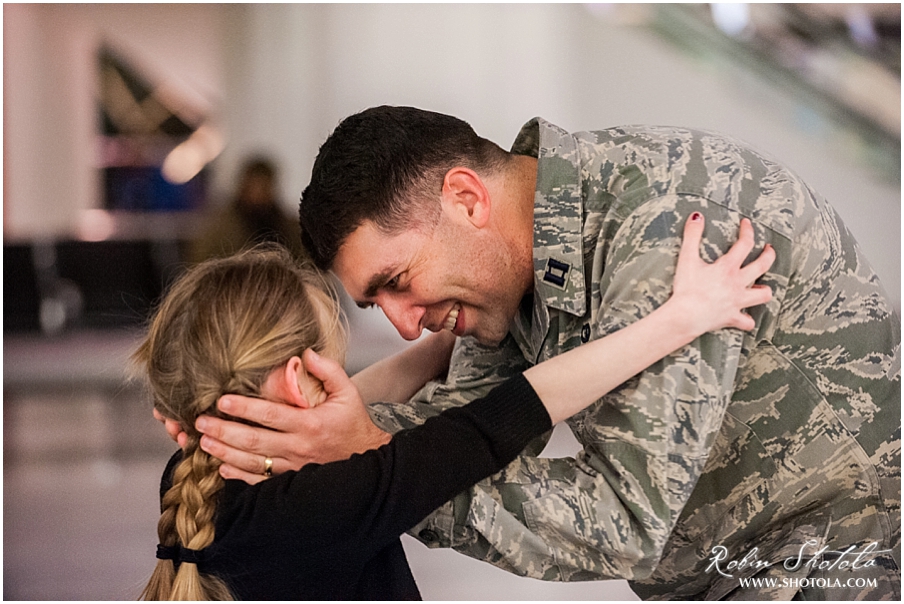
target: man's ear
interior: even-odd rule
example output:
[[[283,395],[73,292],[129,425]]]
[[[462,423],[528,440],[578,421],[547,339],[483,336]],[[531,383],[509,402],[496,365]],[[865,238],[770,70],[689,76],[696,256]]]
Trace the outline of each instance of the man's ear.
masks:
[[[262,389],[262,396],[269,400],[275,400],[303,408],[311,407],[299,385],[299,376],[304,373],[301,359],[297,356],[293,356],[284,367],[279,367],[272,372],[265,382]]]
[[[455,167],[447,172],[443,181],[442,198],[443,208],[453,216],[466,221],[478,228],[482,228],[489,222],[491,202],[489,191],[480,176],[472,170],[464,167]]]

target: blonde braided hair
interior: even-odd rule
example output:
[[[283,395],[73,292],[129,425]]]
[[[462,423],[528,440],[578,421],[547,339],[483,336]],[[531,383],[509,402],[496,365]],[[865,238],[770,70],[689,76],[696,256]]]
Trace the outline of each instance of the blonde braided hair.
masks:
[[[345,347],[345,330],[333,290],[323,276],[311,267],[299,267],[283,247],[267,244],[228,258],[206,261],[188,270],[173,284],[153,317],[145,339],[133,355],[133,361],[146,372],[155,407],[165,417],[179,421],[189,438],[181,460],[173,471],[173,485],[163,497],[157,532],[160,545],[201,550],[214,542],[217,493],[224,484],[218,473],[220,462],[199,448],[200,435],[193,426],[199,414],[219,415],[215,401],[225,393],[257,396],[268,375],[293,356],[302,354],[307,347],[343,363]],[[140,598],[147,600],[187,600],[232,599],[228,586],[216,577],[200,573],[195,563],[181,562],[177,574],[173,560],[160,560]]]

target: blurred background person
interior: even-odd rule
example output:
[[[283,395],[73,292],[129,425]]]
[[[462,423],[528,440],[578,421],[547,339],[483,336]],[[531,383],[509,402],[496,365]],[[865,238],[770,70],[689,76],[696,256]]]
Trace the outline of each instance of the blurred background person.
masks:
[[[247,159],[239,175],[236,194],[226,207],[215,209],[205,221],[206,229],[191,248],[191,260],[195,262],[214,257],[228,256],[254,243],[277,242],[287,247],[297,259],[304,254],[300,241],[300,232],[297,218],[288,214],[278,200],[277,169],[274,161],[264,156],[257,156]]]

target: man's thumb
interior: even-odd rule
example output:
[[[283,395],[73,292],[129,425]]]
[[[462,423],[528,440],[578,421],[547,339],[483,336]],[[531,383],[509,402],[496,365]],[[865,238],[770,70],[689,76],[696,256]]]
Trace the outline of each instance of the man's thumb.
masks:
[[[307,349],[304,353],[304,364],[309,373],[314,377],[323,382],[324,390],[330,395],[345,386],[345,382],[350,381],[340,364],[333,360],[322,356],[318,354],[312,349]]]

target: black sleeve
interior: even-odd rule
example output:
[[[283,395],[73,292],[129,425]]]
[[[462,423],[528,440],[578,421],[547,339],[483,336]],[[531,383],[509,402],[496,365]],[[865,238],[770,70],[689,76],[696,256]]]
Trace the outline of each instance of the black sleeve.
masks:
[[[310,465],[297,472],[289,472],[261,483],[242,493],[232,521],[248,530],[288,539],[303,538],[306,548],[331,548],[341,541],[356,543],[358,548],[379,551],[458,493],[503,468],[533,439],[551,428],[550,417],[528,381],[520,374],[498,386],[485,397],[459,408],[450,409],[428,420],[421,426],[397,433],[389,444],[343,461],[320,465]]]

